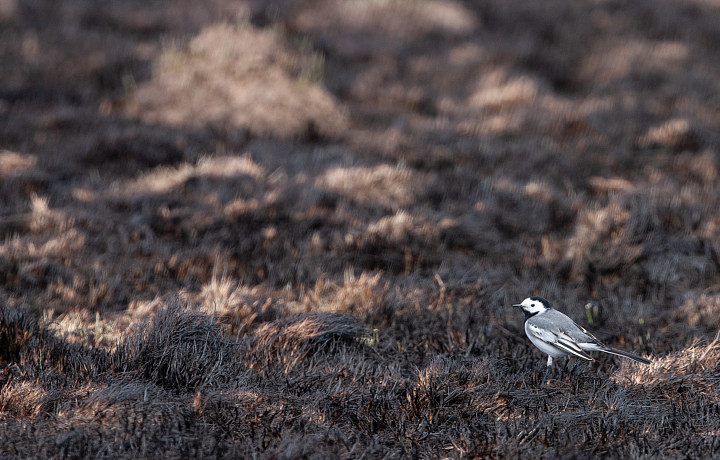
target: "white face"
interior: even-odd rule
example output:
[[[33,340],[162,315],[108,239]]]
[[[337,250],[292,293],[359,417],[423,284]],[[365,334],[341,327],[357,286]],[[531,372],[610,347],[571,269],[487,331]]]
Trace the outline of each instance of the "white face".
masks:
[[[543,302],[539,300],[534,300],[531,298],[526,298],[520,305],[523,310],[529,313],[533,314],[541,312],[547,309]]]

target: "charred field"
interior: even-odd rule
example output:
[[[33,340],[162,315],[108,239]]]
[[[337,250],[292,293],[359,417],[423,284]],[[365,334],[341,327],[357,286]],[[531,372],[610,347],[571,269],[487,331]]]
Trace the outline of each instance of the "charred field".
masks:
[[[57,458],[711,458],[720,448],[720,37],[720,7],[712,1],[464,1],[456,0],[186,1],[0,1],[0,458]],[[542,295],[609,345],[653,358],[648,367],[605,355],[590,363],[568,359],[546,374],[545,356],[525,338],[522,314],[509,306],[531,295]]]

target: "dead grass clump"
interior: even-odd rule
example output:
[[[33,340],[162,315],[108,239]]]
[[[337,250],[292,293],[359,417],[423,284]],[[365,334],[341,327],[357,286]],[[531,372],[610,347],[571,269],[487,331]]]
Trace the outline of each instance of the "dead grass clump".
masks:
[[[184,48],[174,45],[165,50],[156,64],[152,80],[139,86],[128,105],[128,112],[148,122],[200,127],[209,125],[228,131],[243,129],[255,135],[285,138],[305,138],[314,139],[320,136],[335,136],[343,131],[346,123],[344,114],[335,98],[316,82],[307,79],[320,79],[322,58],[311,51],[297,51],[288,46],[277,29],[259,29],[244,23],[239,25],[221,24],[207,27]]]
[[[233,363],[219,324],[214,318],[204,314],[190,311],[176,299],[169,303],[167,307],[159,311],[152,320],[141,323],[127,336],[111,357],[114,370],[118,372],[137,374],[141,377],[170,390],[181,391],[192,391],[200,387],[214,383],[232,373]]]
[[[101,347],[108,350],[114,347],[119,343],[122,334],[116,322],[101,318],[100,313],[96,311],[94,315],[88,310],[71,310],[54,317],[53,310],[43,312],[42,326],[52,333],[58,338],[68,343],[77,343],[91,347]]]
[[[232,334],[239,336],[252,331],[264,322],[271,321],[278,317],[270,297],[261,297],[258,292],[258,287],[250,288],[237,284],[225,276],[219,276],[215,272],[211,281],[202,288],[199,298],[206,312],[219,316],[224,323],[229,324]]]
[[[372,167],[336,167],[330,169],[316,181],[318,187],[331,190],[354,202],[367,206],[381,206],[386,209],[398,212],[414,203],[416,198],[422,190],[422,185],[427,179],[425,175],[417,171],[382,164]]]
[[[32,155],[24,155],[11,151],[3,149],[0,149],[0,177],[4,180],[8,180],[20,175],[37,165],[37,158]]]
[[[626,199],[620,196],[614,196],[606,206],[582,211],[576,221],[574,233],[568,240],[563,262],[570,264],[570,278],[575,279],[593,276],[597,273],[604,274],[610,274],[626,267],[633,267],[644,254],[644,241],[637,239],[642,237],[643,231],[636,231],[634,227],[647,221],[640,216],[634,216],[631,208]]]
[[[537,80],[525,76],[517,77],[510,76],[504,71],[497,71],[497,70],[482,76],[476,90],[469,100],[470,106],[480,109],[507,109],[519,105],[531,105],[541,91]]]
[[[31,198],[31,212],[28,225],[30,230],[34,233],[38,234],[56,230],[61,232],[65,232],[71,229],[74,224],[74,219],[61,210],[55,210],[50,208],[47,197],[40,197],[34,194]]]
[[[320,277],[316,282],[314,288],[306,293],[303,301],[307,310],[313,310],[331,313],[342,313],[365,319],[373,316],[384,306],[389,294],[389,288],[387,283],[382,283],[382,273],[376,273],[362,272],[358,278],[352,269],[347,269],[344,274],[342,286]]]
[[[297,18],[298,26],[306,30],[312,30],[316,33],[325,34],[342,30],[342,34],[332,33],[332,37],[341,38],[345,41],[353,37],[359,40],[358,35],[368,35],[361,38],[370,41],[379,34],[399,40],[411,40],[420,38],[424,35],[439,34],[443,35],[448,34],[452,35],[467,33],[476,27],[474,15],[459,2],[444,0],[429,0],[424,2],[371,0],[362,2],[347,1],[337,2],[322,2],[314,8],[302,11]],[[359,44],[343,43],[348,51],[356,49]],[[372,34],[360,34],[367,30],[373,30]]]
[[[714,189],[718,182],[720,164],[718,155],[713,149],[708,149],[700,153],[686,153],[678,154],[675,158],[677,165],[675,171],[679,175],[685,172],[686,174],[681,177],[682,182],[698,182],[706,187],[710,190]]]
[[[24,381],[5,384],[0,391],[0,412],[5,412],[18,417],[33,417],[40,413],[46,401],[46,391],[36,383]]]
[[[210,191],[216,193],[219,198],[229,195],[235,198],[237,194],[246,199],[262,197],[265,190],[262,186],[268,173],[248,155],[237,156],[233,155],[213,155],[201,158],[192,164],[184,162],[174,166],[159,167],[114,187],[107,194],[108,198],[120,201],[127,199],[134,201],[140,201],[150,196],[160,196],[180,192],[206,192],[195,198],[201,203]],[[229,198],[220,202],[229,202]]]
[[[720,331],[720,296],[716,295],[704,295],[699,297],[687,299],[677,311],[676,315],[681,322],[686,323],[690,326],[699,329],[708,333]]]
[[[430,242],[437,239],[437,230],[431,223],[426,221],[422,217],[414,216],[406,211],[400,211],[391,216],[386,216],[368,225],[367,230],[368,236],[373,236],[385,239],[388,243],[401,244],[411,241],[413,234],[421,235]]]
[[[439,254],[434,250],[440,243],[440,231],[430,216],[413,215],[405,211],[400,211],[392,215],[383,217],[376,221],[369,224],[363,232],[353,234],[351,238],[346,239],[344,249],[355,262],[363,268],[371,270],[379,270],[395,273],[408,273],[419,267],[436,266],[440,261]]]
[[[720,402],[720,394],[718,390],[720,385],[720,334],[713,341],[706,343],[696,340],[692,345],[681,351],[653,360],[652,365],[642,366],[636,366],[623,361],[622,367],[611,377],[619,384],[625,384],[629,382],[635,385],[641,385],[645,388],[661,395],[671,394],[690,390],[707,395],[714,395],[716,403]]]
[[[314,313],[287,318],[272,322],[261,327],[255,332],[252,352],[256,357],[253,364],[261,368],[277,364],[284,367],[291,366],[317,353],[331,353],[336,350],[338,346],[356,344],[365,332],[365,328],[355,319],[338,314]]]
[[[702,146],[702,140],[700,135],[687,119],[673,119],[650,129],[638,139],[638,146],[645,149],[652,148],[669,148],[676,152],[685,151],[698,151]]]

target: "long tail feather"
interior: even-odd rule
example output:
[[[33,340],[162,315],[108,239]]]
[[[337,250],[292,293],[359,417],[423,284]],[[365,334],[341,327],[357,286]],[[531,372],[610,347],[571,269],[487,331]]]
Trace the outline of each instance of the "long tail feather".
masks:
[[[652,362],[645,358],[635,354],[616,349],[608,347],[598,348],[598,350],[603,352],[615,355],[628,358],[644,364],[649,364]]]

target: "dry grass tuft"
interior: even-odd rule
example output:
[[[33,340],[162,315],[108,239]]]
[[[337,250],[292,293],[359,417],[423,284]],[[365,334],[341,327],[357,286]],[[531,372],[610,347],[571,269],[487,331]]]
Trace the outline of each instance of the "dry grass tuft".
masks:
[[[286,45],[282,34],[277,30],[262,30],[245,23],[236,25],[222,24],[207,27],[184,48],[177,45],[169,46],[157,62],[152,80],[138,87],[129,104],[128,113],[151,123],[165,123],[176,126],[213,126],[226,131],[246,130],[253,135],[286,138],[316,138],[320,136],[338,136],[346,127],[345,117],[337,100],[321,86],[322,60],[310,51],[296,51]]]
[[[315,313],[282,319],[265,325],[259,328],[254,335],[254,342],[252,349],[260,355],[259,363],[264,366],[275,364],[283,367],[295,365],[308,357],[318,353],[322,354],[331,353],[341,345],[347,345],[358,344],[358,339],[362,337],[365,332],[364,326],[356,320],[339,314]]]
[[[358,318],[370,318],[384,307],[389,294],[388,284],[382,282],[382,273],[372,274],[364,271],[360,276],[356,277],[353,270],[347,270],[344,274],[342,285],[320,278],[316,282],[313,288],[305,293],[303,304],[306,311],[313,311],[349,314]]]
[[[614,380],[621,384],[629,381],[636,385],[641,385],[648,390],[663,395],[674,392],[681,392],[688,389],[699,394],[711,395],[715,399],[716,403],[720,402],[720,394],[718,390],[720,384],[720,334],[712,341],[706,344],[697,339],[692,345],[680,351],[655,360],[648,366],[634,366],[626,365],[613,376]]]
[[[460,34],[466,33],[476,27],[476,22],[470,12],[458,2],[445,0],[431,0],[419,3],[415,2],[390,2],[383,0],[372,0],[364,2],[344,1],[337,2],[327,1],[320,2],[319,9],[320,14],[313,14],[309,11],[302,12],[297,20],[304,29],[326,31],[339,29],[357,33],[369,27],[386,36],[401,39],[407,39],[433,33]]]
[[[716,295],[704,295],[699,297],[687,299],[677,310],[677,317],[682,323],[694,328],[698,328],[708,333],[716,332],[720,330],[720,296]]]
[[[31,418],[37,415],[41,412],[46,399],[46,391],[36,384],[29,382],[20,382],[13,384],[5,384],[0,392],[0,412],[5,412],[12,416],[26,418]]]
[[[224,276],[220,276],[215,272],[211,281],[202,288],[199,299],[205,311],[214,315],[230,326],[230,332],[235,335],[240,336],[253,330],[263,323],[275,319],[277,315],[270,297],[261,297],[257,289],[248,288],[237,283]]]
[[[30,170],[37,164],[37,160],[34,156],[28,155],[24,155],[14,152],[2,149],[0,152],[0,177],[2,177],[4,181],[9,180],[18,176],[22,176],[26,171]]]
[[[214,318],[204,314],[191,311],[176,298],[157,313],[153,319],[137,325],[117,348],[111,358],[113,369],[118,372],[134,375],[168,389],[190,391],[215,383],[227,375],[228,366],[233,367],[226,339],[222,338],[220,325]]]
[[[424,179],[422,175],[418,175],[406,169],[394,168],[388,165],[380,165],[376,167],[337,168],[329,169],[318,182],[319,186],[336,192],[352,200],[357,201],[368,206],[375,206],[380,205],[390,210],[399,211],[413,202]]]
[[[638,143],[641,148],[654,148],[663,147],[672,149],[676,151],[696,151],[701,147],[702,142],[697,130],[693,128],[687,119],[674,119],[652,128],[645,134],[639,138]]]

